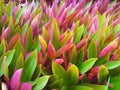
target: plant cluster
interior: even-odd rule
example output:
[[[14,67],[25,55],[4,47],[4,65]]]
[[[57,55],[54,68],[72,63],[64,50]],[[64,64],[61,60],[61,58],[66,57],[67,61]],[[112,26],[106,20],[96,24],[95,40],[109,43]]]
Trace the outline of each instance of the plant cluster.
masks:
[[[0,3],[0,77],[1,79],[0,88],[7,90],[54,90],[52,89],[61,90],[120,90],[119,83],[120,77],[120,17],[120,2],[114,1],[110,3],[109,0],[95,0],[94,2],[91,0],[72,0],[60,1],[56,0],[50,5],[43,1],[39,2],[26,2],[21,4],[17,4],[11,1],[5,4],[3,0],[1,0]]]

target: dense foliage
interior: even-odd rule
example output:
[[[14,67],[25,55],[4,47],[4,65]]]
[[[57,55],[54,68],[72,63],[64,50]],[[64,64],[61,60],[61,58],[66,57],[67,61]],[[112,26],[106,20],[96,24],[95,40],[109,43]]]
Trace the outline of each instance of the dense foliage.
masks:
[[[120,2],[105,0],[94,0],[94,2],[91,0],[55,0],[49,4],[43,0],[39,2],[38,1],[26,2],[22,3],[10,1],[6,3],[2,0],[0,2],[0,77],[1,79],[0,88],[5,88],[9,90],[50,90],[54,89],[61,90],[120,90],[119,83],[120,77]]]

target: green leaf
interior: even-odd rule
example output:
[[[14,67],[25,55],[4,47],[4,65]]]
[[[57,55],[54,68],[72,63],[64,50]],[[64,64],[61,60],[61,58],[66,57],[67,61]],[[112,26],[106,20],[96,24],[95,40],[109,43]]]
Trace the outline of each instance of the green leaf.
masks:
[[[33,88],[33,90],[42,90],[46,85],[50,77],[51,76],[43,76],[39,78],[32,82]]]
[[[69,86],[64,86],[64,88],[63,86],[61,90],[94,90],[92,88],[85,86],[73,86],[67,87]]]
[[[111,90],[119,90],[120,88],[119,89],[120,85],[120,76],[118,76],[111,78],[110,84],[111,82],[112,86],[112,87],[108,89]]]
[[[86,36],[88,32],[87,31],[86,27],[84,27],[83,36]]]
[[[83,63],[81,65],[79,68],[81,74],[83,74],[89,70],[91,67],[92,69],[92,67],[96,61],[98,59],[96,58],[91,58],[87,60]]]
[[[78,83],[79,74],[79,70],[78,69],[75,65],[72,65],[68,68],[67,73],[69,77],[69,79],[71,83],[71,85],[74,85]]]
[[[84,48],[83,48],[78,52],[77,57],[77,67],[81,67],[79,66],[83,63],[84,57]]]
[[[37,66],[32,77],[32,80],[34,80],[39,77],[42,72],[42,65],[37,65]]]
[[[20,41],[18,41],[16,45],[15,45],[13,49],[15,49],[14,55],[10,64],[8,68],[9,68],[10,72],[9,70],[10,79],[11,78],[13,73],[14,73],[15,66],[18,58],[20,54],[23,50],[22,51],[22,46]]]
[[[104,90],[108,90],[109,88],[110,81],[110,77],[109,77],[106,85],[106,89]]]
[[[46,42],[48,43],[50,38],[48,31],[49,30],[45,30],[47,29],[43,26],[43,29],[42,29],[44,37],[46,38]]]
[[[114,61],[112,62],[107,62],[106,65],[107,70],[108,69],[112,69],[116,68],[120,66],[120,61]]]
[[[92,36],[92,38],[95,42],[96,41],[98,40],[99,32],[100,31],[96,31]]]
[[[57,75],[58,77],[58,79],[63,79],[64,80],[63,85],[68,85],[70,83],[69,80],[68,76],[66,72],[62,66],[54,62],[53,61],[52,66],[53,75]]]
[[[111,30],[110,32],[111,26],[108,26],[105,31],[105,37],[107,38],[110,34]]]
[[[9,79],[9,70],[7,65],[6,62],[3,61],[4,65],[3,70],[4,75]]]
[[[33,33],[31,25],[28,30],[28,40],[26,46],[26,52],[29,52],[31,49],[32,43]]]
[[[110,56],[108,55],[105,56],[100,58],[95,62],[94,66],[99,66],[106,63],[108,61],[109,61]]]
[[[98,85],[94,84],[82,83],[81,85],[89,87],[93,89],[94,90],[106,90],[106,86],[104,85]]]
[[[17,24],[20,20],[20,18],[22,14],[25,9],[26,8],[19,8],[15,17],[16,17],[16,22]]]
[[[75,45],[72,50],[71,57],[71,62],[72,64],[76,64],[77,62],[77,51]]]
[[[120,24],[117,25],[112,29],[114,33],[114,36],[118,35],[117,34],[120,30]]]
[[[1,59],[0,57],[0,78],[3,74],[2,65],[3,61],[2,57]]]
[[[113,69],[109,69],[109,73],[111,77],[114,77],[120,74],[119,70],[120,72],[120,66],[117,67]]]
[[[5,72],[8,73],[9,71],[8,72],[8,67],[10,64],[12,60],[15,50],[11,50],[9,51],[3,55],[0,59],[0,75],[1,77],[3,73],[2,69],[3,59],[5,58],[6,59],[4,65],[5,63],[5,68],[4,66],[5,70]],[[7,77],[10,77],[8,75],[7,73]]]
[[[96,58],[97,56],[97,47],[94,41],[92,40],[88,47],[88,56],[87,54],[88,58]]]
[[[58,50],[59,48],[59,44],[60,46],[59,41],[60,37],[60,33],[58,25],[56,19],[54,17],[53,22],[53,29],[54,27],[53,34],[53,38],[52,42],[55,48],[55,50]]]
[[[101,65],[98,73],[98,77],[97,75],[98,79],[98,82],[101,83],[105,80],[107,79],[109,71],[108,70],[103,64],[102,67]]]
[[[17,70],[24,67],[24,58],[22,54],[23,53],[21,53],[18,58],[16,64],[16,68]]]
[[[12,16],[12,7],[9,2],[6,7],[8,17]]]
[[[72,31],[68,32],[65,32],[65,34],[64,32],[65,36],[62,41],[61,40],[60,47],[61,47],[66,44],[68,40],[72,37],[73,33]]]
[[[31,49],[33,52],[36,48],[38,53],[41,49],[40,43],[38,39],[36,40],[35,40],[34,44],[33,44]]]
[[[4,39],[3,39],[0,45],[0,56],[2,56],[6,50],[6,48]]]
[[[61,87],[63,82],[63,79],[58,79],[56,80],[48,86],[51,88],[52,89],[57,89]]]
[[[6,65],[9,66],[13,58],[15,52],[14,48],[13,50],[11,50],[4,54],[5,57],[6,55]]]
[[[23,69],[21,75],[20,81],[23,82],[30,81],[35,70],[37,63],[37,50],[36,50],[34,51],[33,51],[31,55],[25,60],[25,64]]]
[[[100,16],[100,28],[103,28],[105,22],[106,16],[106,14],[104,14]]]
[[[82,36],[84,29],[84,25],[79,26],[81,27],[77,27],[79,28],[75,30],[77,30],[75,34],[73,35],[75,35],[74,39],[74,43],[77,44],[80,40]]]
[[[28,29],[29,23],[27,22],[23,25],[22,30],[25,35]]]

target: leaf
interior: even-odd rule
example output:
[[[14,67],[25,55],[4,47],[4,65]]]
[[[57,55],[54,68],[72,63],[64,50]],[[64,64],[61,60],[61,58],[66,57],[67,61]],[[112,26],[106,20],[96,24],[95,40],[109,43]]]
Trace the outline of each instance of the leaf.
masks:
[[[96,58],[97,56],[97,47],[94,41],[92,40],[88,47],[88,56],[87,54],[88,58]]]
[[[81,67],[79,66],[83,63],[84,57],[84,48],[80,48],[82,49],[78,52],[77,57],[77,67]]]
[[[71,63],[76,65],[77,63],[77,53],[75,45],[72,50],[71,57]]]
[[[66,44],[68,40],[72,37],[73,33],[72,31],[66,33],[65,31],[65,36],[64,37],[60,43],[60,47],[61,47]]]
[[[73,86],[67,87],[69,86],[64,86],[64,88],[63,86],[61,90],[94,90],[92,88],[85,86]]]
[[[11,50],[4,54],[5,57],[6,55],[6,65],[9,66],[13,58],[15,52],[14,48],[13,50]]]
[[[29,23],[27,22],[23,25],[22,30],[25,35],[28,29]]]
[[[120,30],[120,24],[117,25],[113,28],[114,36],[118,35],[117,34]]]
[[[0,78],[3,74],[2,65],[3,61],[2,57],[1,59],[0,57]]]
[[[95,41],[97,41],[98,40],[99,32],[97,31],[92,35],[92,39]]]
[[[70,83],[69,80],[68,76],[63,67],[60,65],[54,62],[53,61],[52,66],[53,75],[57,75],[58,77],[58,79],[63,79],[64,80],[63,85],[68,85]]]
[[[51,88],[52,89],[57,89],[61,87],[63,82],[63,79],[58,79],[56,80],[48,86]]]
[[[16,69],[19,69],[24,67],[24,58],[22,54],[21,52],[16,62]]]
[[[39,78],[32,82],[33,88],[33,90],[42,90],[46,85],[50,77],[51,76],[43,76]]]
[[[55,48],[55,50],[58,50],[59,46],[60,41],[59,43],[60,35],[60,33],[58,25],[56,19],[54,17],[53,22],[53,30],[54,28],[53,33],[53,38],[52,42]]]
[[[35,70],[37,63],[37,50],[33,51],[31,55],[25,60],[25,64],[21,75],[20,81],[23,82],[30,81]]]
[[[104,90],[108,90],[109,88],[110,81],[110,77],[109,77],[106,85],[106,89]]]
[[[109,74],[112,76],[110,77],[114,77],[120,74],[119,70],[120,72],[120,66],[119,66],[113,69],[109,69]]]
[[[9,48],[11,49],[15,46],[18,41],[19,39],[20,41],[20,34],[18,33],[14,35],[11,39],[9,43]]]
[[[32,27],[30,26],[28,30],[28,34],[27,32],[28,36],[28,40],[26,46],[26,52],[29,52],[31,49],[32,44],[33,34]]]
[[[111,30],[110,32],[111,26],[108,26],[105,31],[105,37],[107,38],[110,34]]]
[[[33,44],[31,49],[33,52],[36,48],[38,53],[41,49],[40,44],[38,39],[36,40],[35,40],[34,44]]]
[[[56,54],[56,56],[59,56],[68,50],[72,48],[73,44],[71,43],[67,43],[69,44],[66,44],[59,49]]]
[[[100,20],[100,28],[103,28],[105,22],[106,16],[106,14],[102,14],[104,15],[101,15]]]
[[[69,79],[71,83],[71,85],[74,85],[78,83],[79,74],[79,70],[78,69],[75,65],[72,65],[68,68],[67,73],[69,77]]]
[[[83,63],[81,65],[79,68],[81,74],[83,74],[89,70],[90,69],[91,69],[95,62],[96,62],[97,58],[91,58],[87,60]]]
[[[3,62],[4,62],[5,66],[4,68],[7,68],[4,70],[7,70],[6,72],[8,72],[8,70],[7,71],[8,68],[8,67],[10,64],[12,60],[15,50],[13,50],[15,49],[11,50],[4,54],[0,59],[0,75],[1,77],[3,73],[2,68],[2,66]],[[5,59],[5,63],[4,61],[4,57]]]
[[[107,62],[106,65],[107,70],[108,69],[112,69],[116,68],[120,66],[120,61],[113,61],[111,62]]]
[[[6,7],[8,17],[12,16],[12,7],[9,2]]]
[[[43,34],[46,39],[47,44],[48,43],[50,38],[49,34],[48,33],[48,32],[44,26],[43,27]]]
[[[39,35],[39,39],[41,43],[44,47],[46,50],[47,48],[47,44],[45,40],[44,40],[42,36]]]
[[[34,80],[39,77],[42,72],[42,65],[37,65],[32,77],[32,80]]]
[[[19,8],[15,17],[16,17],[16,25],[20,20],[20,18],[22,14],[25,9],[26,8]]]
[[[101,65],[98,73],[98,77],[97,75],[98,79],[98,82],[101,83],[105,80],[106,80],[109,72],[105,66],[103,64],[102,67]]]
[[[6,57],[3,58],[2,68],[4,76],[8,78],[6,79],[9,79],[9,71],[8,67],[6,63]]]
[[[11,78],[12,76],[12,75],[14,72],[15,66],[18,58],[21,52],[23,52],[22,46],[20,41],[18,40],[17,44],[12,48],[15,49],[14,55],[11,62],[9,66],[9,74]]]
[[[6,50],[6,48],[4,39],[3,39],[0,45],[0,56],[2,56]]]
[[[85,83],[80,84],[83,86],[86,86],[92,88],[94,90],[106,90],[106,86],[102,85],[91,84]]]
[[[99,66],[106,63],[108,61],[109,61],[110,56],[108,55],[105,56],[100,58],[95,62],[94,66]]]
[[[21,85],[20,90],[32,90],[32,84],[28,83],[24,82],[26,83],[21,83]]]
[[[10,85],[12,90],[18,89],[17,90],[19,89],[20,82],[20,78],[22,70],[23,69],[20,69],[16,71],[13,75],[10,81]]]
[[[82,36],[84,29],[84,25],[82,25],[75,30],[77,30],[75,34],[74,41],[75,44],[77,44],[80,40]]]
[[[119,90],[120,82],[120,76],[118,76],[111,78],[110,84],[111,82],[112,86],[112,87],[108,89],[111,90]]]

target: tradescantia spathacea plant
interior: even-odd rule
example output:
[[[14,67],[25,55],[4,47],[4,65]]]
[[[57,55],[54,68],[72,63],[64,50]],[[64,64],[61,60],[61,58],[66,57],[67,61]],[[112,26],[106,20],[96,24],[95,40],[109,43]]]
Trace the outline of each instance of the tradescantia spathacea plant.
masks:
[[[64,0],[54,0],[51,6],[42,0],[41,2],[36,1],[21,3],[11,1],[6,3],[2,0],[0,2],[0,77],[1,79],[0,88],[4,90],[50,90],[54,89],[59,90],[119,90],[120,70],[120,35],[120,18],[119,14],[120,10],[120,2],[105,0]]]

